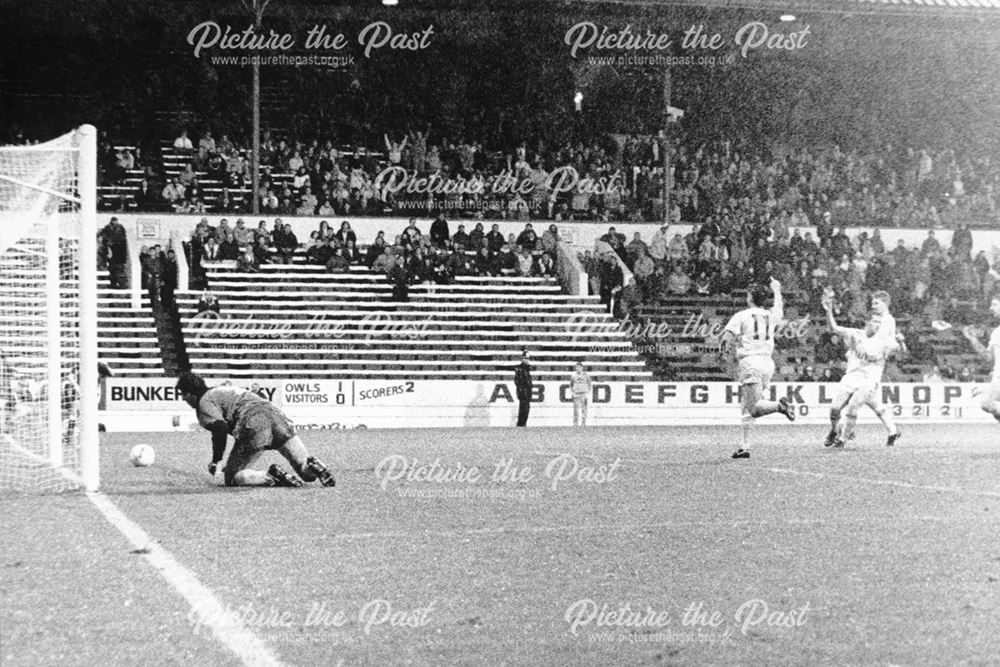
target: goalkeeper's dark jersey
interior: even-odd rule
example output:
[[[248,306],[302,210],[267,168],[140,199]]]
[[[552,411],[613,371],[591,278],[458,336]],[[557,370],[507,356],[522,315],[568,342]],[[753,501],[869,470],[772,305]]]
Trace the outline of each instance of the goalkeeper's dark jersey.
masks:
[[[241,417],[260,408],[272,406],[269,402],[250,391],[234,386],[225,385],[209,389],[200,399],[197,412],[199,422],[203,427],[208,428],[216,421],[224,421],[227,425],[229,433],[232,435]]]

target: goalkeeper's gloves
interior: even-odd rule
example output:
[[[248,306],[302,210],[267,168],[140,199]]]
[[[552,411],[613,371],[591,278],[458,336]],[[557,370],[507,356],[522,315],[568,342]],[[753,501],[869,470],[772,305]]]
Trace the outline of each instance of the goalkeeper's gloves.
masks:
[[[209,464],[208,469],[209,473],[214,477],[216,474],[218,466],[220,462],[218,461],[214,461]]]

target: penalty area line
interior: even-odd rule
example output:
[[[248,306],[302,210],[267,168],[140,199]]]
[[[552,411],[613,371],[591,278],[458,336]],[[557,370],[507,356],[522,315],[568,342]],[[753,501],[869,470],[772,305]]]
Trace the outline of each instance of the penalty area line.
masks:
[[[874,485],[889,486],[908,489],[915,489],[946,493],[965,494],[996,498],[1000,498],[1000,492],[978,491],[957,487],[950,487],[918,484],[895,480],[885,480],[861,478],[834,473],[822,473],[781,468],[763,468],[763,469],[777,474],[794,475],[824,479],[828,479]]]

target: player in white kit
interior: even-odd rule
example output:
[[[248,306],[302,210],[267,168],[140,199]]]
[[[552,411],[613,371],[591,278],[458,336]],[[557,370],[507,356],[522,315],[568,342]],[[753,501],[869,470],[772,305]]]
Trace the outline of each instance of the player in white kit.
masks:
[[[877,334],[889,351],[887,357],[895,353],[906,353],[906,347],[904,337],[897,332],[896,322],[889,309],[891,298],[888,292],[880,290],[873,293],[871,299],[871,308],[881,319]],[[886,446],[894,446],[902,434],[901,429],[895,424],[890,411],[886,409],[878,398],[877,392],[873,392],[865,403],[876,415],[887,430]]]
[[[993,371],[990,386],[983,398],[981,405],[983,410],[991,415],[1000,422],[1000,325],[993,329],[986,347],[980,342],[975,327],[966,327],[963,332],[978,353],[983,357],[992,361],[993,365]],[[991,311],[995,317],[1000,318],[1000,294],[994,294],[991,301]]]
[[[727,324],[722,334],[721,351],[722,355],[734,355],[738,363],[737,380],[741,387],[741,406],[742,416],[741,447],[731,456],[738,459],[749,458],[749,430],[755,419],[771,414],[779,413],[794,421],[795,415],[787,400],[783,397],[777,401],[763,400],[763,393],[768,387],[776,369],[773,359],[775,331],[783,318],[783,303],[779,281],[772,279],[769,288],[762,285],[753,286],[748,292],[747,299],[749,307],[734,314]]]
[[[830,410],[831,430],[824,445],[840,448],[853,437],[859,409],[868,404],[891,430],[889,445],[895,444],[899,431],[889,416],[877,401],[877,391],[888,356],[899,348],[894,337],[889,343],[880,333],[883,323],[881,316],[873,311],[868,320],[864,330],[839,326],[834,319],[832,301],[824,302],[831,330],[843,338],[847,351],[847,369],[838,386],[838,391]]]
[[[858,409],[866,405],[875,413],[887,430],[886,446],[894,446],[903,433],[895,423],[889,410],[884,407],[878,397],[878,388],[887,358],[903,348],[903,337],[897,333],[895,320],[889,311],[890,296],[887,292],[877,291],[872,296],[872,314],[874,321],[870,318],[866,328],[862,347],[853,351],[852,337],[857,338],[861,330],[839,327],[833,319],[831,299],[824,301],[831,329],[842,336],[848,349],[848,372],[838,385],[839,390],[832,404],[830,414],[831,428],[823,445],[840,447],[853,438]],[[865,378],[877,372],[873,385],[862,381],[861,372]],[[840,422],[846,417],[849,423],[843,438],[838,438],[844,424]],[[865,358],[875,360],[868,364],[864,363]],[[858,366],[865,366],[864,371],[858,371]],[[874,331],[868,332],[872,326]]]

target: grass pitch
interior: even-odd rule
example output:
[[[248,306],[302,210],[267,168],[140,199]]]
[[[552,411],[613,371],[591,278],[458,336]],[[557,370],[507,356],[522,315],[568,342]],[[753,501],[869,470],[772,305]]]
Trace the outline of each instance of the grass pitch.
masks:
[[[887,449],[877,427],[861,427],[857,449],[823,450],[820,427],[758,425],[750,461],[729,460],[738,438],[737,427],[427,430],[306,432],[302,439],[337,472],[337,488],[233,489],[218,487],[205,471],[211,450],[208,432],[172,434],[107,434],[102,441],[104,494],[197,577],[287,664],[514,664],[518,665],[643,664],[991,664],[1000,653],[1000,428],[988,426],[909,426],[897,448]],[[6,665],[236,664],[236,658],[199,623],[187,604],[81,494],[4,497],[0,662]],[[134,468],[126,461],[129,448],[140,441],[155,446],[158,461],[151,468]]]

